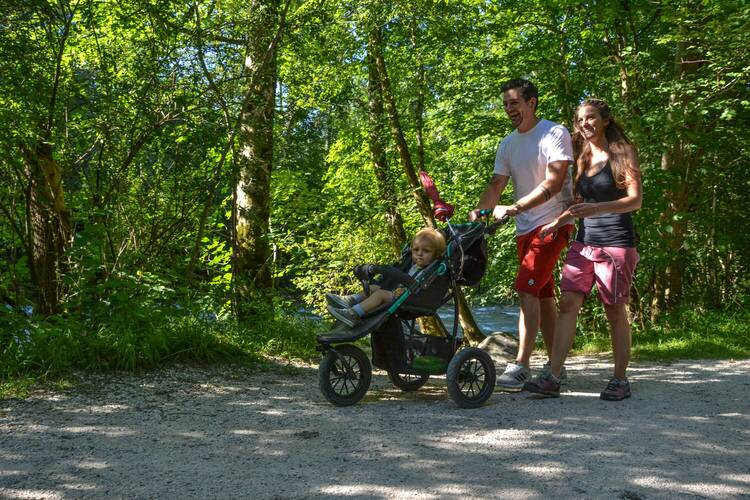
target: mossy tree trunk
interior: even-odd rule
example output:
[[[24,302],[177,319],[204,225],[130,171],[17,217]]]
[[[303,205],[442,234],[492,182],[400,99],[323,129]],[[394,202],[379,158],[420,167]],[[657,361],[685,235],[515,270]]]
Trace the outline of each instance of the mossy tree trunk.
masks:
[[[233,268],[235,313],[240,320],[252,317],[259,307],[258,301],[266,303],[261,307],[271,305],[269,291],[272,287],[272,256],[269,238],[269,223],[271,203],[271,179],[274,139],[273,132],[278,41],[282,31],[286,9],[282,11],[279,0],[254,0],[249,4],[250,18],[250,33],[245,62],[246,78],[245,98],[240,117],[236,153],[236,187],[234,197],[234,223]]]
[[[377,67],[383,99],[387,110],[391,132],[394,141],[404,170],[412,189],[416,204],[426,226],[436,228],[436,224],[429,200],[419,181],[405,138],[394,96],[392,91],[386,63],[383,53],[382,30],[377,26],[371,30],[368,47]],[[458,289],[456,293],[459,307],[459,317],[465,337],[471,343],[481,342],[485,337],[474,319],[462,290]],[[424,107],[423,92],[418,92],[419,98],[413,107],[416,114],[416,122],[418,126],[418,156],[420,169],[424,169],[424,147],[422,137],[422,129]],[[445,331],[438,322],[428,318],[423,318],[422,325],[426,331],[445,336]],[[420,70],[420,80],[423,80],[424,72]]]
[[[63,60],[74,16],[66,5],[60,5],[59,18],[63,23],[55,27],[58,36],[55,41],[54,53],[55,57],[46,114],[40,121],[36,140],[30,145],[24,141],[18,144],[23,160],[26,183],[27,244],[32,281],[35,286],[37,312],[48,316],[57,312],[61,296],[61,276],[64,271],[64,255],[72,240],[70,213],[65,201],[62,168],[54,156],[53,130],[59,106],[59,96],[63,78]]]
[[[69,210],[66,206],[60,166],[54,159],[52,153],[52,145],[41,139],[31,148],[22,143],[20,146],[24,160],[25,173],[28,180],[27,199],[27,225],[29,233],[29,250],[31,275],[37,294],[36,301],[39,313],[49,315],[56,312],[60,301],[60,278],[64,261],[64,254],[70,243],[72,235]]]

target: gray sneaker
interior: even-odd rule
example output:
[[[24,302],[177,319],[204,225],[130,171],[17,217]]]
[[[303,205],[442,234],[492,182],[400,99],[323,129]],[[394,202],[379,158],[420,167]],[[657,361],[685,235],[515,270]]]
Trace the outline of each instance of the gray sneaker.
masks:
[[[525,382],[531,378],[531,373],[529,369],[520,364],[511,361],[506,367],[504,372],[497,380],[497,385],[500,389],[511,392],[518,392],[523,390]]]
[[[564,364],[561,369],[559,380],[559,384],[562,386],[568,386],[568,378],[566,369]],[[549,359],[544,365],[542,370],[542,374],[551,373],[550,368],[551,368]]]
[[[325,293],[325,297],[328,305],[331,305],[338,308],[348,308],[352,307],[358,303],[356,300],[356,295],[338,295],[329,293]]]
[[[350,327],[353,327],[361,321],[361,319],[357,313],[353,309],[349,308],[338,308],[328,304],[327,308],[328,312],[334,317],[343,323]]]
[[[609,382],[606,388],[600,395],[600,399],[610,401],[619,401],[631,396],[630,384],[627,380],[623,380],[614,377]]]

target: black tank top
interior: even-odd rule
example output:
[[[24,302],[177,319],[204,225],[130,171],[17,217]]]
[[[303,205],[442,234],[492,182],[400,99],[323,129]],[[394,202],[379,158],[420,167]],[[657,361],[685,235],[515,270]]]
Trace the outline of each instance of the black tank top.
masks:
[[[636,239],[633,221],[631,213],[603,213],[581,219],[578,230],[576,240],[586,245],[601,247],[636,247]],[[614,179],[610,163],[609,162],[596,174],[590,177],[583,174],[578,182],[577,191],[586,203],[595,203],[613,201],[627,196],[627,190],[618,188]]]

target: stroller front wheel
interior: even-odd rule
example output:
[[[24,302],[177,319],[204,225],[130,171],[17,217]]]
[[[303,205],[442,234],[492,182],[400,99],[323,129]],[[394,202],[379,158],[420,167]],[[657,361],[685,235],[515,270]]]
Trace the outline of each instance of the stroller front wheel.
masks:
[[[371,364],[365,353],[354,345],[344,344],[328,350],[319,366],[318,378],[319,388],[328,401],[338,406],[349,406],[358,402],[368,390],[371,381],[372,373]]]
[[[475,408],[483,404],[493,394],[496,378],[495,366],[490,356],[484,350],[474,347],[461,350],[454,356],[449,364],[446,376],[447,376],[448,392],[452,400],[461,408]]]
[[[410,392],[415,391],[422,387],[429,379],[429,375],[413,374],[405,374],[392,371],[388,371],[388,376],[393,385],[405,392]]]

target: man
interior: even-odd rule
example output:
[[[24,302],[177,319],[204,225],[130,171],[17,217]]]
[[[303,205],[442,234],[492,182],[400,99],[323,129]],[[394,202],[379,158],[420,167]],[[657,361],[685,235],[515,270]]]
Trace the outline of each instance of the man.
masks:
[[[502,86],[504,109],[516,129],[501,142],[496,155],[492,179],[479,200],[478,207],[469,214],[470,221],[477,220],[480,210],[491,209],[494,218],[499,219],[507,215],[515,218],[519,264],[515,285],[520,301],[519,332],[519,350],[515,363],[509,363],[497,382],[499,388],[510,391],[520,391],[530,378],[529,361],[534,348],[537,332],[541,329],[548,354],[548,358],[553,343],[556,313],[553,271],[561,251],[566,247],[573,225],[566,225],[544,238],[539,237],[539,229],[557,218],[572,200],[572,181],[567,167],[573,162],[572,139],[564,126],[536,116],[538,101],[538,91],[530,81],[515,78]],[[509,179],[513,182],[515,204],[509,206],[497,205]]]

